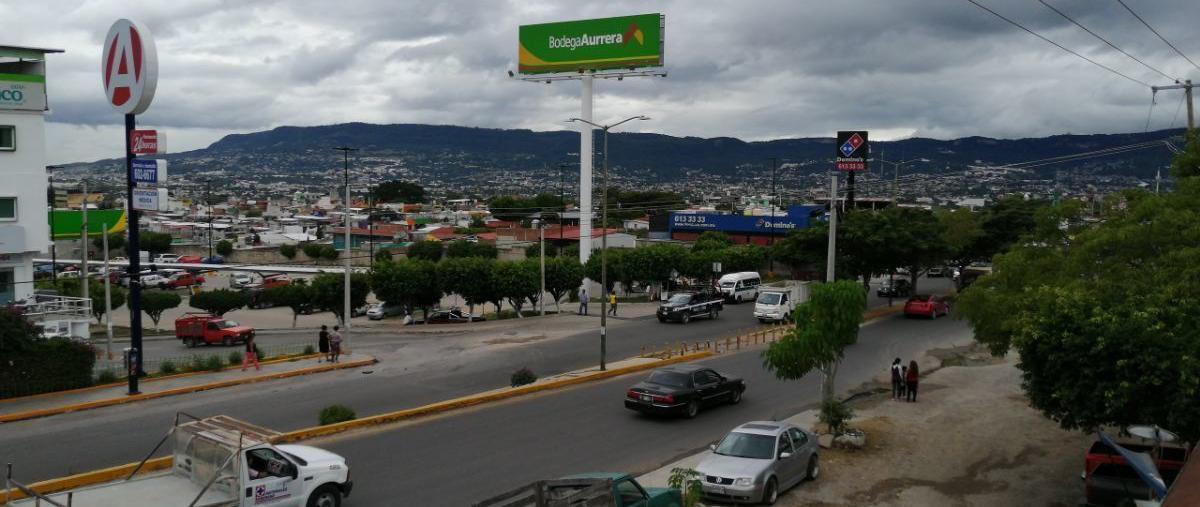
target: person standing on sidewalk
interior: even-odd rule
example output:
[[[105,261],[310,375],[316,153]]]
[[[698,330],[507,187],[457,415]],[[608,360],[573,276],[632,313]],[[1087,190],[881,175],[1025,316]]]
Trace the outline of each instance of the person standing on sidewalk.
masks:
[[[326,325],[322,325],[318,338],[318,349],[321,355],[317,362],[321,362],[325,359],[329,358],[330,352],[329,332]]]
[[[617,316],[617,297],[614,288],[610,293],[608,297],[609,307],[609,314],[613,316]]]
[[[914,360],[910,362],[906,375],[907,401],[911,402],[915,402],[916,400],[919,378],[919,371],[917,363]]]
[[[891,375],[892,399],[897,401],[901,399],[903,390],[902,386],[905,381],[903,377],[903,367],[901,363],[901,359],[897,357],[891,365]]]
[[[581,286],[578,293],[579,301],[580,305],[577,314],[580,315],[587,315],[588,297],[588,293],[586,287]]]
[[[335,325],[332,332],[329,334],[330,350],[330,362],[335,363],[339,362],[341,352],[342,336],[339,331],[340,327]]]
[[[245,341],[245,351],[241,371],[246,371],[249,365],[251,364],[255,367],[256,371],[261,370],[253,336],[251,334]]]

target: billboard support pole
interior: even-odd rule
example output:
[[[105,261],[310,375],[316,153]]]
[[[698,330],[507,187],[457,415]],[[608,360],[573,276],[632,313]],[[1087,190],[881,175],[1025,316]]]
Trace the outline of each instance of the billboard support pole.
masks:
[[[835,279],[836,230],[837,226],[837,181],[838,177],[836,173],[831,176],[830,197],[830,208],[828,245],[827,258],[826,281],[832,283]]]
[[[581,127],[580,148],[580,198],[579,239],[580,243],[579,256],[580,263],[586,265],[591,253],[593,203],[592,205],[593,185],[592,177],[593,149],[593,126],[586,122],[593,122],[593,102],[594,76],[586,74],[581,77],[581,105],[580,118],[586,121],[580,123]]]
[[[127,248],[129,282],[128,301],[127,305],[130,312],[130,366],[128,374],[128,395],[140,394],[138,384],[139,376],[145,374],[142,367],[143,359],[141,295],[139,224],[139,212],[133,207],[135,183],[133,177],[132,165],[134,157],[132,150],[132,133],[135,128],[135,114],[125,114],[125,147],[126,157],[125,165],[127,182],[127,229],[128,233]]]

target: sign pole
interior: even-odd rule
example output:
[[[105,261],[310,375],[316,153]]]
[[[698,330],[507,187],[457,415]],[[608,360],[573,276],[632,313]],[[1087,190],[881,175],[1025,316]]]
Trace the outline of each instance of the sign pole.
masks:
[[[830,206],[829,231],[827,257],[826,282],[833,282],[835,278],[836,233],[837,223],[837,174],[835,173],[831,176],[830,197]]]
[[[107,222],[102,225],[102,242],[103,252],[105,308],[106,342],[106,352],[108,360],[112,360],[112,340],[113,336],[111,299],[111,281],[109,269],[109,255],[108,232]]]
[[[132,133],[136,128],[135,114],[125,114],[125,138],[127,189],[127,225],[128,233],[127,248],[129,283],[128,305],[130,312],[130,341],[131,353],[128,380],[128,395],[140,394],[138,386],[139,375],[145,374],[142,367],[143,355],[141,306],[140,248],[139,241],[139,212],[133,207],[135,186],[133,175]]]
[[[853,210],[854,208],[856,171],[849,171],[847,175],[847,189],[846,210]]]
[[[593,190],[592,172],[593,168],[593,127],[588,123],[581,123],[580,154],[580,194],[579,236],[580,246],[579,259],[581,264],[586,264],[591,254],[593,204],[592,200]],[[593,121],[593,84],[594,76],[585,74],[581,79],[582,86],[581,101],[581,119],[589,122]]]

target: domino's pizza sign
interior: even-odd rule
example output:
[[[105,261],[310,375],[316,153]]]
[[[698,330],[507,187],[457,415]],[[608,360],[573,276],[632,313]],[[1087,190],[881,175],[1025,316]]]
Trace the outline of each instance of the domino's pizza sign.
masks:
[[[837,141],[836,168],[841,171],[865,171],[869,154],[868,131],[839,131],[837,135]]]

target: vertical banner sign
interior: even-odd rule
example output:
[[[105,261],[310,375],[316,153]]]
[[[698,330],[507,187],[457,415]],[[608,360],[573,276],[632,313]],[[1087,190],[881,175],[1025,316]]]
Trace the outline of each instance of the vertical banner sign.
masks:
[[[102,45],[101,76],[106,102],[124,117],[127,199],[129,207],[127,228],[128,232],[127,249],[129,261],[128,269],[131,279],[128,300],[130,315],[130,348],[127,359],[129,366],[128,384],[129,394],[138,394],[138,380],[140,375],[144,375],[143,358],[141,295],[139,228],[139,209],[157,208],[159,195],[156,189],[136,188],[134,174],[136,115],[145,111],[153,100],[156,88],[158,64],[155,46],[149,30],[127,19],[119,19],[111,25]],[[138,151],[147,152],[150,139],[141,134]],[[158,141],[155,135],[153,153],[158,150]],[[148,171],[142,171],[143,175],[148,176]],[[146,190],[154,191],[152,196]]]
[[[837,138],[836,168],[840,171],[865,171],[869,152],[868,131],[838,131]]]

